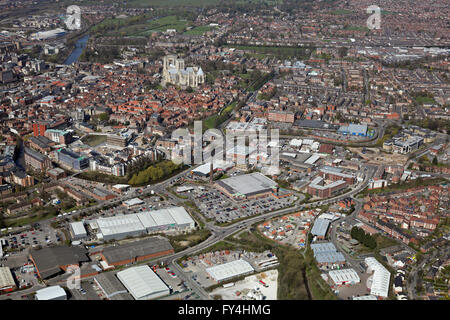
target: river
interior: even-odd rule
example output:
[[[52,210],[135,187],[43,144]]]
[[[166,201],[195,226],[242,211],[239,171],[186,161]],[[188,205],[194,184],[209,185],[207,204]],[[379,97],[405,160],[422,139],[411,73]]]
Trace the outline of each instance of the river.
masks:
[[[71,53],[64,63],[65,65],[69,65],[77,61],[79,57],[82,53],[84,49],[89,38],[89,33],[78,40],[75,45],[75,48]]]

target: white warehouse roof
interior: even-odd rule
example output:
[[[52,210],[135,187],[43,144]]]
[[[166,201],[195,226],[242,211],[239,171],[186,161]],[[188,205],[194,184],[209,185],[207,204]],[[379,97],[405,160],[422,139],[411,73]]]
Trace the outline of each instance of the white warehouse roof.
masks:
[[[157,298],[169,294],[169,289],[166,285],[153,271],[148,265],[133,267],[117,273],[118,278],[136,300],[144,300],[153,298]]]
[[[335,284],[342,284],[351,283],[355,284],[360,282],[360,278],[357,273],[354,269],[350,268],[351,269],[347,269],[333,270],[329,272],[329,275]]]
[[[253,272],[254,268],[245,260],[240,259],[233,261],[227,263],[211,267],[205,270],[210,274],[212,278],[219,282],[228,279],[245,274]]]
[[[218,159],[220,160],[213,160],[213,170],[219,169],[222,170],[226,170],[232,167],[234,163],[222,160]],[[192,170],[192,172],[197,173],[203,175],[209,175],[211,166],[210,162],[202,165]]]
[[[70,224],[75,236],[84,235],[88,234],[84,226],[83,222],[79,221],[80,222],[74,222]]]
[[[35,299],[37,300],[53,300],[57,299],[59,300],[68,298],[67,297],[66,293],[63,288],[58,285],[49,287],[36,291]]]
[[[313,154],[312,156],[308,158],[305,162],[307,164],[311,164],[311,165],[315,163],[316,161],[320,159],[320,155],[316,154]]]
[[[297,139],[296,138],[292,139],[289,143],[291,146],[295,146],[300,147],[302,145],[303,141],[301,139]]]
[[[9,268],[10,267],[0,267],[0,290],[2,290],[4,288],[13,287],[15,286],[15,282],[13,278],[12,274]]]
[[[130,214],[128,215],[121,215],[112,217],[104,218],[97,219],[97,224],[100,229],[103,236],[126,233],[129,232],[134,232],[145,231],[145,229],[138,217],[134,214]]]
[[[168,211],[168,209],[163,209],[161,210],[152,211],[148,212],[148,213],[158,226],[170,225],[174,225],[175,221],[171,215]]]
[[[184,227],[188,223],[192,228],[196,224],[187,211],[182,207],[171,207],[158,210],[140,212],[136,214],[119,215],[107,218],[101,218],[96,220],[103,236],[109,236],[117,234],[140,232],[144,232],[148,229],[156,227],[171,226],[179,227],[180,226]]]
[[[326,233],[328,229],[330,223],[329,220],[325,219],[318,217],[320,218],[317,218],[311,230],[311,234],[314,235],[321,236],[325,236]]]
[[[167,209],[157,210],[160,211],[166,211],[173,219],[178,225],[189,224],[193,224],[194,222],[190,215],[189,214],[185,209],[184,207],[172,207]]]
[[[245,195],[249,195],[268,191],[277,187],[277,183],[271,179],[262,174],[258,172],[253,172],[255,173],[246,174],[232,177],[221,180],[218,181],[218,184],[228,190],[232,194]]]
[[[113,185],[112,188],[117,189],[124,189],[130,187],[130,185],[126,184],[115,184],[117,185]]]
[[[132,198],[134,199],[130,199],[123,202],[126,206],[130,206],[139,205],[144,203],[144,201],[138,198]]]
[[[374,271],[371,288],[371,294],[377,296],[388,297],[389,291],[390,276],[391,276],[390,272],[379,262],[373,257],[369,257],[365,259],[365,262],[368,266],[368,272]]]

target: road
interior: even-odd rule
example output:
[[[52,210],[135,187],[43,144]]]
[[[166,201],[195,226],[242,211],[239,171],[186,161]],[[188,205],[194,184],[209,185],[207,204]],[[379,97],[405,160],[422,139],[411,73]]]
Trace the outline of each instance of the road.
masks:
[[[243,228],[247,228],[256,223],[261,222],[274,217],[291,213],[324,205],[341,200],[348,197],[351,197],[363,190],[367,185],[375,172],[376,167],[368,165],[363,169],[367,173],[364,180],[360,183],[354,186],[349,192],[326,199],[304,204],[298,204],[291,207],[255,216],[228,226],[217,226],[212,223],[205,224],[211,231],[211,236],[203,242],[193,247],[188,248],[180,252],[161,258],[152,260],[158,263],[161,261],[175,270],[190,288],[197,292],[202,299],[210,299],[208,293],[194,281],[185,274],[176,262],[181,257],[194,254],[207,248],[222,240]],[[152,190],[157,194],[166,193],[166,188],[179,178],[194,168],[191,167],[165,181],[145,187],[143,193],[138,193],[136,188],[128,194],[119,197],[112,200],[103,202],[92,207],[80,210],[71,216],[76,216],[82,213],[89,214],[106,205],[119,203],[137,196],[141,196],[150,194]],[[50,223],[51,219],[40,221],[41,224]]]
[[[331,229],[330,236],[330,240],[344,255],[347,261],[352,265],[356,267],[358,263],[362,261],[362,259],[358,259],[351,256],[344,250],[340,247],[339,243],[337,240],[337,229],[340,223],[344,222],[348,223],[349,221],[354,219],[358,214],[362,207],[363,203],[364,202],[358,199],[354,198],[353,199],[355,202],[355,210],[349,215],[343,218],[332,222],[330,227]]]
[[[253,217],[226,227],[215,226],[211,223],[206,224],[213,234],[205,241],[193,247],[184,250],[175,254],[166,257],[160,260],[172,268],[178,271],[179,274],[184,274],[180,266],[175,261],[182,257],[194,254],[222,240],[243,228],[247,228],[256,223],[268,220],[274,217],[312,208],[333,202],[336,202],[344,199],[348,197],[352,197],[361,191],[366,187],[376,171],[376,168],[369,167],[363,171],[368,171],[365,178],[361,183],[357,185],[350,191],[344,194],[327,199],[311,203],[303,204],[294,206],[294,207],[282,209]],[[210,299],[209,295],[193,280],[185,276],[183,280],[204,299]]]

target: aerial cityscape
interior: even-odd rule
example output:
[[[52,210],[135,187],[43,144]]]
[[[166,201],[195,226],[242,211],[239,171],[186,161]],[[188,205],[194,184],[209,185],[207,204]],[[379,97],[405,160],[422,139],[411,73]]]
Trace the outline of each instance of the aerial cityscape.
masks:
[[[450,5],[448,0],[127,0],[0,0],[0,302],[39,300],[169,300],[183,302],[179,315],[219,316],[218,310],[188,307],[195,300],[255,302],[247,314],[268,314],[271,300],[449,300],[450,260]],[[230,302],[222,310],[221,315],[246,314]]]

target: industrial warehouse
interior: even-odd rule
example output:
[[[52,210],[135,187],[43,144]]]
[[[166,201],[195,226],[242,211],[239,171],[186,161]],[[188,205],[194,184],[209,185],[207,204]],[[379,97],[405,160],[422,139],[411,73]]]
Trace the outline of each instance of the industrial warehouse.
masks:
[[[364,260],[367,266],[367,273],[374,273],[371,277],[370,293],[373,295],[382,297],[387,298],[389,294],[390,272],[379,262],[373,257],[369,257]]]
[[[151,238],[143,240],[105,248],[101,254],[102,259],[106,263],[106,267],[111,266],[120,266],[150,259],[174,253],[173,247],[167,239],[160,237],[151,237]]]
[[[355,270],[350,268],[351,269],[347,269],[333,270],[329,272],[329,275],[333,282],[338,286],[346,285],[351,284],[351,285],[355,284],[360,283],[360,278]]]
[[[38,300],[67,300],[67,295],[65,291],[61,286],[57,285],[58,286],[53,286],[42,289],[36,291],[35,299]]]
[[[70,224],[70,234],[73,240],[77,240],[82,239],[87,237],[87,232],[82,222],[75,222]]]
[[[120,240],[129,237],[134,237],[156,232],[162,232],[170,230],[187,231],[195,228],[195,222],[183,207],[171,207],[158,210],[141,212],[134,214],[119,215],[106,218],[100,218],[90,222],[89,225],[93,233],[95,233],[98,239],[106,241],[113,240]],[[79,223],[71,223],[71,233],[73,233],[73,237],[79,239],[83,238],[84,232]]]
[[[141,266],[133,267],[117,273],[117,277],[133,297],[136,300],[146,300],[159,298],[170,294],[170,290],[166,285],[150,267],[146,265]]]
[[[8,267],[0,267],[0,293],[2,292],[6,292],[13,291],[16,287],[16,285],[14,279],[10,270]]]
[[[317,218],[311,230],[311,233],[312,235],[317,237],[317,239],[324,239],[325,237],[330,223],[329,220],[322,218]]]
[[[320,266],[324,266],[336,264],[339,265],[344,264],[346,260],[344,256],[340,251],[339,253],[333,243],[329,242],[327,243],[315,243],[311,244],[311,249],[313,250],[315,259]]]
[[[132,298],[129,294],[127,290],[123,285],[118,279],[114,273],[110,272],[105,272],[107,273],[102,273],[95,276],[94,280],[95,284],[99,287],[107,299],[112,300],[132,300]]]
[[[37,275],[42,279],[46,279],[62,273],[71,265],[79,265],[84,262],[89,262],[90,260],[87,255],[87,251],[84,247],[76,246],[78,247],[57,246],[53,247],[48,247],[37,250],[31,250],[29,257],[36,268]]]
[[[258,172],[253,172],[255,173],[246,174],[228,178],[220,180],[216,183],[217,188],[222,191],[229,196],[233,198],[246,198],[250,199],[269,195],[277,191],[277,183],[264,175]]]
[[[249,274],[254,272],[254,268],[246,260],[240,259],[226,263],[211,267],[206,269],[206,271],[212,278],[218,282],[225,281],[235,277]]]

